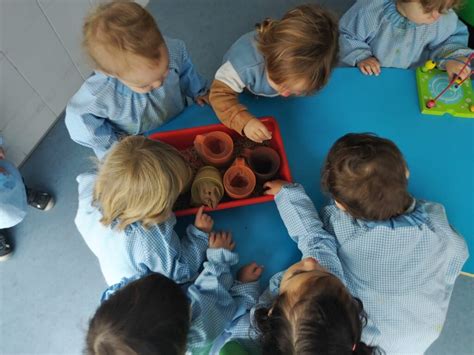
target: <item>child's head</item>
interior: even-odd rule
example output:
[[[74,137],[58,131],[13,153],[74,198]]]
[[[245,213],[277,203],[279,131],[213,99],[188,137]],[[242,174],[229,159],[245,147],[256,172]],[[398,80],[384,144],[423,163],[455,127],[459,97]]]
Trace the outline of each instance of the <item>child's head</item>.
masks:
[[[86,342],[86,350],[88,354],[93,355],[113,354],[120,355],[176,355],[185,353],[187,336],[190,325],[190,307],[186,296],[177,283],[160,274],[151,274],[129,284],[115,293],[99,307],[90,322]]]
[[[117,1],[98,6],[86,19],[83,28],[83,44],[86,51],[94,63],[97,69],[111,76],[116,77],[133,90],[139,93],[145,93],[161,86],[167,76],[169,62],[168,51],[163,38],[152,16],[142,7],[134,2],[124,1]]]
[[[338,51],[338,28],[337,21],[328,11],[317,5],[302,5],[286,13],[281,20],[267,20],[257,26],[258,32],[257,40],[259,49],[265,59],[267,74],[270,83],[282,96],[310,94],[322,88],[328,81],[331,71],[336,64]]]
[[[322,175],[322,188],[329,193],[339,207],[355,218],[370,220],[384,220],[404,213],[412,203],[412,198],[408,192],[408,171],[406,163],[401,152],[392,141],[369,134],[347,134],[336,141],[328,153]]]
[[[361,342],[361,334],[365,321],[365,316],[361,302],[353,298],[341,281],[330,273],[312,258],[306,258],[288,268],[283,276],[280,286],[280,292],[270,309],[260,308],[255,313],[255,321],[260,333],[263,353],[275,355],[282,354],[288,355],[319,354],[371,354],[373,349]]]
[[[430,24],[436,22],[442,14],[446,13],[451,8],[459,6],[461,0],[397,0],[397,6],[399,11],[412,22],[419,24]]]
[[[177,150],[169,145],[140,136],[129,136],[113,146],[100,165],[98,174],[94,189],[94,202],[100,207],[103,217],[101,221],[104,225],[109,225],[118,220],[117,228],[122,229],[135,222],[139,222],[145,227],[162,222],[169,218],[174,204],[179,196],[188,185],[192,177],[191,169]]]

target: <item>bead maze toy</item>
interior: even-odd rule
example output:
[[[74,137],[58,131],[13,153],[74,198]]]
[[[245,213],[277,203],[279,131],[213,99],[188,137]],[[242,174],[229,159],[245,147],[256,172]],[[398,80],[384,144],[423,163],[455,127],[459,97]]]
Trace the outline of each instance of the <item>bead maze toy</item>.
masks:
[[[437,64],[433,61],[429,60],[421,67],[417,68],[416,73],[416,77],[420,107],[422,113],[430,115],[440,115],[449,114],[456,117],[474,118],[474,96],[471,82],[470,75],[463,80],[455,76],[450,80],[447,73],[436,68]],[[469,56],[467,61],[463,63],[462,71],[467,67],[474,58],[474,53]],[[453,58],[446,58],[438,60],[458,60]],[[474,72],[471,69],[471,76]]]

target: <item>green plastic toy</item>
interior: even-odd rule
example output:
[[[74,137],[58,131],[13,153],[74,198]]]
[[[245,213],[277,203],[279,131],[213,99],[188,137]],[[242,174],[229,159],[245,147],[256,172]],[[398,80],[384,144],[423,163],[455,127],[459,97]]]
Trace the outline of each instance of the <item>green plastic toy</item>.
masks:
[[[458,81],[450,80],[446,72],[436,68],[436,63],[429,61],[423,66],[416,69],[416,78],[418,89],[418,94],[421,113],[429,115],[440,115],[449,114],[456,117],[470,118],[474,118],[474,96],[470,77],[463,81]]]
[[[219,352],[219,355],[250,355],[239,342],[235,341],[229,341],[223,346]]]

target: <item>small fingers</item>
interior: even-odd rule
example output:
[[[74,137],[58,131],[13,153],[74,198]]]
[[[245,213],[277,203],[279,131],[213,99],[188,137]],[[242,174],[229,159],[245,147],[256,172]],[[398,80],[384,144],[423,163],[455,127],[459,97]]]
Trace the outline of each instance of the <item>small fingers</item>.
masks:
[[[204,206],[203,206],[199,207],[199,208],[196,214],[196,220],[197,220],[201,219],[203,214]]]

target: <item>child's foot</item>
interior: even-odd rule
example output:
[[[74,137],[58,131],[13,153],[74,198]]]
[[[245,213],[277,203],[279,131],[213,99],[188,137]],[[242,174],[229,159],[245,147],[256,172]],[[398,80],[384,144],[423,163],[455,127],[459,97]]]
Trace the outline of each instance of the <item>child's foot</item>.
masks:
[[[0,230],[0,261],[4,261],[10,257],[13,250],[5,234],[4,235],[4,231]]]
[[[54,205],[54,201],[53,197],[49,194],[48,193],[35,190],[28,188],[27,189],[27,201],[29,205],[35,208],[43,211],[47,211],[51,209]]]

